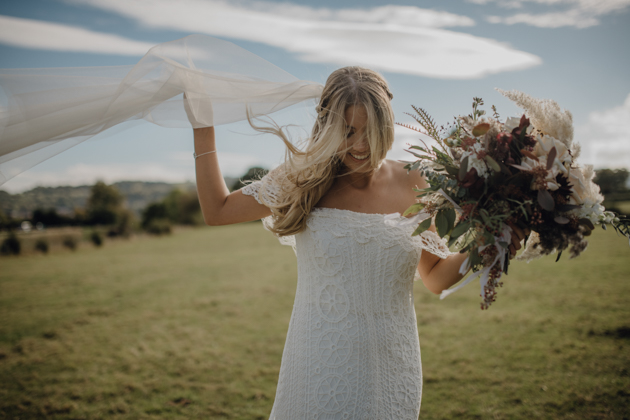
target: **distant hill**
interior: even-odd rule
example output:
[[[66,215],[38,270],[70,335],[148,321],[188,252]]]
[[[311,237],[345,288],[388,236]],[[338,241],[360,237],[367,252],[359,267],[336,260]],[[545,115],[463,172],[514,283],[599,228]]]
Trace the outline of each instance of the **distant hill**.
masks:
[[[72,215],[75,209],[84,208],[90,195],[91,185],[81,186],[38,187],[18,194],[13,194],[0,190],[0,210],[14,218],[30,217],[31,213],[36,209],[47,209],[54,208],[59,214]],[[150,203],[160,201],[174,189],[193,190],[197,187],[193,183],[173,184],[162,182],[121,181],[113,184],[125,198],[125,206],[138,214]],[[238,179],[234,177],[226,177],[225,181],[228,186],[234,185]]]

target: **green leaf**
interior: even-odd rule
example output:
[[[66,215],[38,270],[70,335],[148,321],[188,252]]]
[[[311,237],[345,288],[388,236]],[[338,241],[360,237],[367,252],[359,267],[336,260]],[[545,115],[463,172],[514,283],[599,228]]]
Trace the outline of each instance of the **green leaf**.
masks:
[[[484,223],[486,226],[490,226],[491,225],[491,221],[490,221],[488,212],[484,209],[481,209],[479,212],[482,218]]]
[[[488,132],[490,128],[490,124],[486,123],[479,123],[473,128],[472,132],[473,136],[478,137],[482,136]],[[483,115],[483,113],[479,113],[478,115]]]
[[[403,214],[404,218],[405,217],[411,214],[416,214],[422,210],[425,206],[425,204],[423,203],[416,203],[409,207]]]
[[[468,171],[468,164],[469,158],[467,155],[461,162],[459,170],[459,179],[460,181],[463,180]]]
[[[481,264],[482,262],[482,260],[478,253],[478,252],[477,248],[473,248],[473,249],[470,254],[470,266],[477,266]]]
[[[456,177],[459,175],[459,169],[454,167],[455,166],[448,165],[444,165],[444,167],[449,174]]]
[[[489,155],[485,155],[484,159],[489,167],[495,172],[497,173],[501,172],[501,168],[497,162]]]
[[[435,221],[437,232],[440,237],[444,237],[448,232],[448,219],[446,215],[446,210],[442,210],[438,211]]]
[[[430,228],[431,224],[431,218],[429,218],[424,221],[419,224],[419,225],[413,233],[412,236],[416,236],[422,233]]]
[[[461,222],[456,226],[455,226],[451,232],[450,237],[451,238],[453,238],[457,239],[458,238],[465,233],[470,229],[470,224],[465,222]]]
[[[447,226],[447,232],[451,232],[454,226],[455,221],[456,217],[456,213],[454,209],[453,208],[449,208],[445,210],[445,217],[446,215],[448,225]]]

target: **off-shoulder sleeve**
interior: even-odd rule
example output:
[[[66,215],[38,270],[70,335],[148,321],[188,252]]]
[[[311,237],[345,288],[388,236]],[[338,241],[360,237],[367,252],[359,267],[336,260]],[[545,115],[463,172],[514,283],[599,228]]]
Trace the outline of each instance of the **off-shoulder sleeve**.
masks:
[[[453,254],[449,249],[447,245],[446,239],[440,237],[433,231],[428,230],[415,237],[416,245],[419,250],[425,251],[444,259]]]
[[[285,173],[284,165],[282,165],[272,170],[259,180],[246,185],[241,191],[245,195],[252,196],[258,203],[268,206],[279,202],[279,198],[282,191],[281,184],[282,179],[286,176]]]
[[[281,178],[285,176],[284,166],[279,166],[267,174],[259,180],[246,185],[241,191],[245,195],[252,196],[260,204],[268,206],[272,204],[277,203],[282,192],[281,185]],[[293,247],[295,252],[296,243],[295,238],[292,234],[291,236],[276,236],[281,244]],[[262,219],[264,228],[270,231],[275,221],[272,215]]]
[[[435,232],[427,230],[421,234],[414,237],[416,248],[419,253],[425,251],[437,256],[442,259],[445,259],[451,255],[457,254],[450,251],[447,245],[446,239],[440,237]],[[414,278],[414,282],[421,278],[419,272],[416,270]]]

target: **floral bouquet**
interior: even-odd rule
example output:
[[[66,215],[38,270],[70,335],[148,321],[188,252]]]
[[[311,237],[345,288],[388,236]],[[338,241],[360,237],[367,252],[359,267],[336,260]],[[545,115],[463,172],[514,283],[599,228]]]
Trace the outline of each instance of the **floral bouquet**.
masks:
[[[581,166],[576,162],[580,149],[573,141],[572,115],[550,100],[539,100],[517,91],[498,91],[526,111],[521,118],[507,118],[503,123],[493,105],[493,117],[486,117],[481,98],[473,98],[473,111],[470,115],[457,117],[451,126],[438,128],[432,118],[421,108],[413,107],[415,114],[410,114],[422,128],[400,124],[428,136],[437,142],[437,146],[411,146],[408,151],[418,159],[405,167],[409,170],[421,170],[430,187],[418,191],[418,202],[408,209],[403,216],[411,216],[405,223],[420,223],[413,235],[418,235],[429,228],[434,218],[438,236],[448,239],[448,245],[470,255],[459,270],[463,274],[471,267],[474,272],[459,285],[442,293],[441,299],[479,277],[481,286],[482,309],[487,309],[496,298],[496,288],[502,285],[501,276],[508,271],[512,225],[531,232],[518,259],[530,261],[541,256],[557,252],[557,261],[567,248],[571,258],[577,257],[587,246],[586,239],[598,223],[605,229],[609,224],[619,233],[630,238],[630,219],[620,217],[602,207],[603,197],[593,180],[594,172],[592,166]]]

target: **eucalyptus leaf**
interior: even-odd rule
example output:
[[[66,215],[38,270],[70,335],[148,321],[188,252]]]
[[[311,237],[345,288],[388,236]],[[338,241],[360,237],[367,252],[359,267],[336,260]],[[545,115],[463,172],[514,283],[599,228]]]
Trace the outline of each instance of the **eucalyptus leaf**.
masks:
[[[486,123],[479,123],[473,128],[472,133],[473,136],[478,137],[482,136],[488,132],[490,128],[490,124]],[[480,113],[479,115],[484,115]]]
[[[415,203],[406,210],[405,211],[403,214],[403,216],[407,216],[411,214],[416,214],[422,210],[425,206],[425,204],[423,203]]]
[[[569,219],[561,216],[558,216],[554,218],[554,221],[559,224],[567,224],[571,221]]]
[[[431,224],[431,218],[429,218],[424,221],[419,224],[419,225],[413,233],[412,236],[416,236],[422,233],[430,228]]]
[[[457,239],[458,238],[465,233],[470,229],[470,224],[465,222],[461,222],[456,226],[454,227],[450,234],[450,238],[453,239],[453,238]]]
[[[459,175],[459,169],[454,167],[455,166],[448,165],[444,165],[444,167],[449,174],[456,177]]]
[[[466,175],[468,171],[468,166],[469,158],[467,155],[461,162],[459,170],[459,179],[460,181],[463,180]]]
[[[445,215],[447,219],[448,224],[447,228],[447,232],[451,232],[452,228],[453,229],[456,218],[456,213],[454,209],[450,208],[445,210]]]
[[[437,231],[438,235],[442,238],[448,233],[448,219],[446,215],[446,210],[442,210],[438,211],[435,221]]]
[[[489,155],[485,155],[484,159],[487,164],[493,171],[497,173],[501,172],[501,168],[497,162]]]

